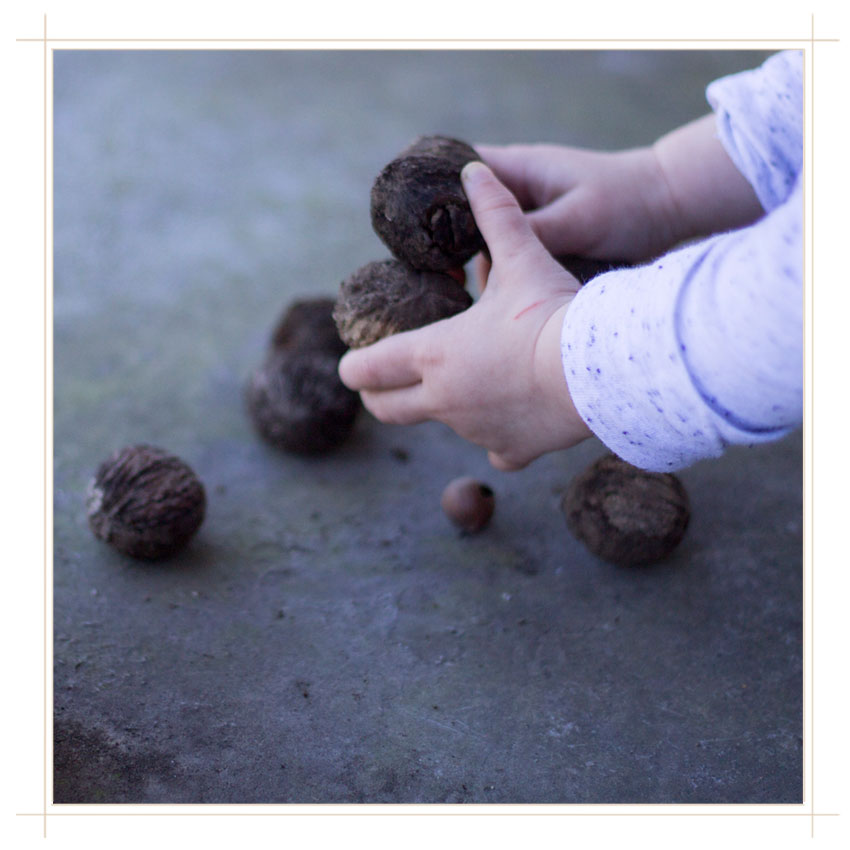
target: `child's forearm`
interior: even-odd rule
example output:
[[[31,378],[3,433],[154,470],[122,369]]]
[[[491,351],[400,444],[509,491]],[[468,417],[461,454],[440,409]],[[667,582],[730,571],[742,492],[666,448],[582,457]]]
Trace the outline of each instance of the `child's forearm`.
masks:
[[[754,444],[782,437],[798,425],[802,417],[802,232],[793,219],[802,202],[799,195],[751,227],[701,240],[665,255],[655,263],[607,272],[585,285],[566,310],[562,339],[563,363],[572,404],[588,426],[609,449],[633,465],[655,471],[673,471],[705,458],[720,456],[728,444]]]
[[[717,136],[715,114],[709,114],[679,128],[660,138],[652,147],[667,186],[671,225],[679,240],[687,239],[742,227],[752,223],[762,215],[764,211],[751,185],[735,166]]]

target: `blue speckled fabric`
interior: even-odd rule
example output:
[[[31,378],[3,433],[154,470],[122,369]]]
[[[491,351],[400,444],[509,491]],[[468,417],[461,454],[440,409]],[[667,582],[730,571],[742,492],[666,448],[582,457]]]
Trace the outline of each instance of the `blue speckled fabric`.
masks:
[[[703,458],[719,456],[728,444],[753,444],[779,438],[801,424],[803,411],[803,215],[802,174],[803,154],[802,53],[790,50],[771,57],[760,68],[714,81],[706,92],[718,120],[718,135],[736,165],[752,184],[767,214],[748,228],[721,234],[672,252],[648,265],[601,274],[583,288],[567,311],[560,343],[565,375],[575,405],[588,426],[611,450],[632,464],[650,470],[667,471],[685,467]]]
[[[734,163],[751,184],[764,209],[770,212],[789,198],[803,166],[803,60],[801,51],[785,51],[769,58],[760,68],[716,80],[707,87],[706,96],[717,117],[719,137]]]

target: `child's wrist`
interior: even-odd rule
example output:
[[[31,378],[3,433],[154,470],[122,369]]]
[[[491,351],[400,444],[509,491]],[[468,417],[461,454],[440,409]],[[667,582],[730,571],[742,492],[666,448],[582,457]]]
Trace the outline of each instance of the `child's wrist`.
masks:
[[[535,371],[541,400],[545,399],[545,409],[550,413],[547,417],[551,431],[564,436],[556,448],[566,448],[592,434],[573,403],[564,370],[561,346],[562,329],[566,315],[573,297],[572,296],[550,316],[540,333],[535,354]]]
[[[689,226],[677,199],[675,188],[671,183],[670,176],[665,166],[662,139],[652,145],[642,149],[646,177],[643,183],[645,194],[645,200],[659,243],[670,248],[692,235],[689,231]]]
[[[764,212],[751,186],[734,164],[717,136],[716,117],[711,113],[665,135],[652,146],[663,179],[667,186],[669,201],[667,214],[672,226],[676,229],[677,243],[689,238],[742,227],[752,223]]]

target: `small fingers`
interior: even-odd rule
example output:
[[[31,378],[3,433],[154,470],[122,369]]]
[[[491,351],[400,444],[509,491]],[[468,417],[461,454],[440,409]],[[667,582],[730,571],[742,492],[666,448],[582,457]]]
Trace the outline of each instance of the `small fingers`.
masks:
[[[420,423],[429,418],[425,403],[425,393],[422,383],[398,389],[383,391],[373,391],[365,390],[361,391],[361,398],[366,409],[383,423],[393,425],[411,425]]]
[[[586,254],[593,246],[584,234],[594,231],[594,223],[585,210],[586,205],[572,195],[566,195],[553,203],[528,213],[527,217],[530,227],[547,250],[554,255],[563,254]]]
[[[530,460],[522,460],[490,451],[488,454],[488,460],[493,467],[498,470],[508,472],[521,470],[530,464]]]
[[[461,172],[463,186],[479,229],[483,236],[494,262],[508,260],[521,252],[532,241],[539,244],[516,199],[506,187],[498,180],[490,169],[480,161],[474,161],[467,164]]]
[[[538,206],[540,191],[539,182],[529,167],[530,163],[528,146],[520,145],[501,146],[476,144],[475,148],[483,160],[498,178],[514,195],[523,209],[530,209]]]
[[[363,348],[350,350],[341,358],[338,369],[341,380],[351,390],[387,390],[413,385],[421,381],[421,373],[415,363],[413,353],[414,349],[408,334],[397,334]]]

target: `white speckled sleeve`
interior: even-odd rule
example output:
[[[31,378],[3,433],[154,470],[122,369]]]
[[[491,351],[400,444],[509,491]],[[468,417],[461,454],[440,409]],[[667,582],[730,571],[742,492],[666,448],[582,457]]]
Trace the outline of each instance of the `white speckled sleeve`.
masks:
[[[718,79],[707,87],[706,96],[717,118],[718,136],[736,166],[751,184],[764,209],[769,212],[785,201],[792,191],[803,162],[803,63],[801,51],[785,51],[772,56],[758,68]]]
[[[718,113],[720,137],[735,162],[752,184],[768,214],[754,225],[681,248],[644,267],[611,271],[594,279],[579,292],[566,314],[560,341],[564,373],[575,407],[592,431],[615,453],[636,466],[659,472],[683,468],[703,458],[719,456],[728,444],[754,444],[782,437],[801,423],[803,403],[802,254],[802,66],[799,51],[772,56],[760,69],[716,81],[707,92]]]
[[[727,444],[754,444],[782,437],[799,424],[802,416],[802,234],[792,200],[750,228],[716,237],[669,254],[649,266],[608,272],[594,279],[579,292],[566,314],[561,341],[565,377],[576,408],[591,430],[615,453],[636,466],[660,472],[685,467],[703,458],[720,456]]]

